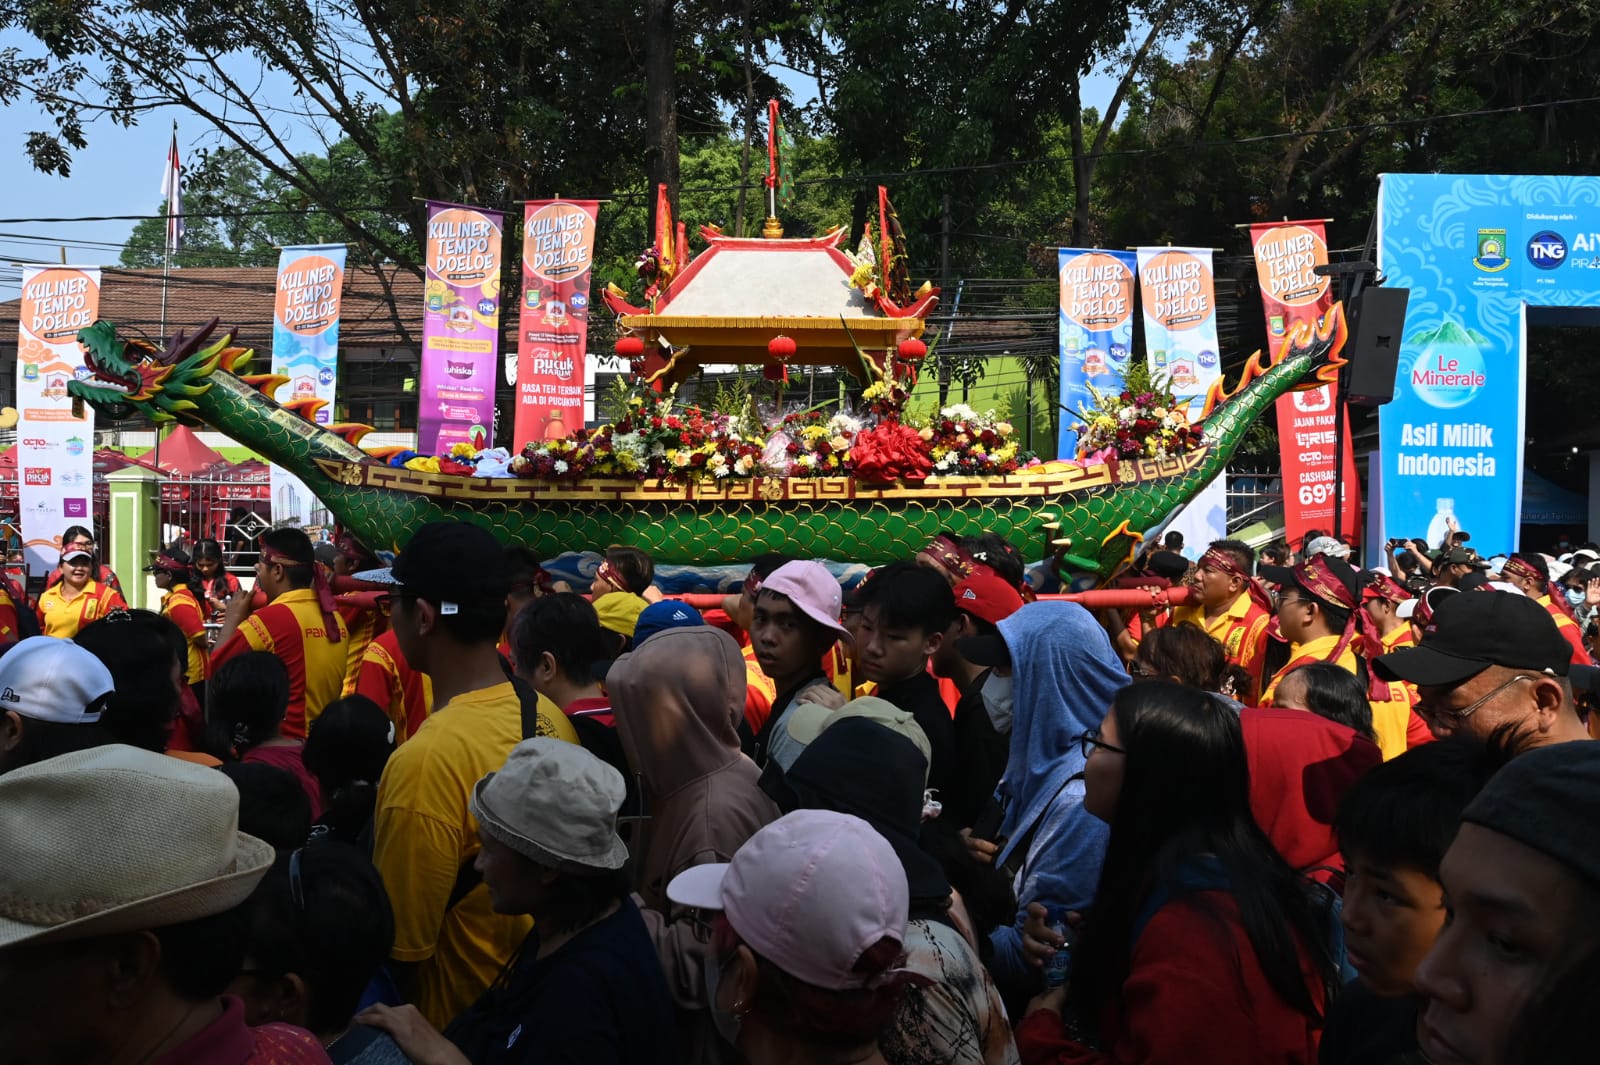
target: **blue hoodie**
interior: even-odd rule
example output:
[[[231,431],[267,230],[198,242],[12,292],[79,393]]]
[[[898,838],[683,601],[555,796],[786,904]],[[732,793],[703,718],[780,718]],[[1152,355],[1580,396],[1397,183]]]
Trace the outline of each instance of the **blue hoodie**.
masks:
[[[1116,692],[1130,681],[1103,628],[1083,606],[1060,601],[1030,603],[998,624],[1013,661],[1013,715],[1008,764],[996,793],[1006,812],[999,834],[1007,841],[997,860],[1003,865],[1033,828],[1015,885],[1019,908],[1013,925],[991,932],[994,955],[989,968],[1004,980],[1027,979],[1033,974],[1020,945],[1027,905],[1034,901],[1086,912],[1095,897],[1110,826],[1083,809],[1084,785],[1079,778],[1086,764],[1076,737],[1099,726]]]

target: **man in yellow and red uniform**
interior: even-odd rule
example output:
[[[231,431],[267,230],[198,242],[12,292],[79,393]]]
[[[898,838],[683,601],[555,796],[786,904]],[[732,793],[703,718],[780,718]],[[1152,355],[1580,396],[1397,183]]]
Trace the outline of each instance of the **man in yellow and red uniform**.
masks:
[[[1273,613],[1270,597],[1253,576],[1255,553],[1248,545],[1234,539],[1212,542],[1199,561],[1189,582],[1196,595],[1190,602],[1173,608],[1172,623],[1189,622],[1195,624],[1222,644],[1228,661],[1250,672],[1255,690],[1261,689],[1267,632]]]
[[[1276,613],[1283,637],[1291,643],[1290,659],[1268,682],[1258,702],[1271,707],[1279,683],[1284,676],[1300,666],[1330,661],[1359,677],[1358,637],[1370,637],[1371,653],[1375,653],[1377,641],[1370,619],[1359,607],[1359,578],[1357,572],[1341,559],[1318,553],[1296,567],[1259,567],[1262,578],[1281,587]]]
[[[1382,686],[1383,696],[1369,699],[1372,710],[1374,731],[1384,758],[1390,759],[1410,748],[1432,740],[1432,732],[1415,710],[1419,697],[1415,685],[1402,680],[1385,682],[1374,676],[1373,689]],[[1368,574],[1362,593],[1362,607],[1375,627],[1382,652],[1387,653],[1416,644],[1415,634],[1409,622],[1398,615],[1399,605],[1414,598],[1409,590],[1386,574],[1374,572]]]
[[[347,694],[358,694],[370,699],[386,712],[395,728],[395,743],[400,743],[419,729],[432,709],[432,692],[430,679],[410,667],[399,647],[398,638],[393,629],[388,629],[367,644],[359,669]]]
[[[221,631],[211,658],[213,672],[230,659],[253,649],[277,654],[290,676],[290,702],[281,731],[287,736],[303,739],[309,726],[326,705],[340,697],[347,669],[347,626],[339,614],[331,592],[314,561],[313,546],[304,532],[291,527],[264,532],[259,541],[260,556],[255,568],[256,585],[269,599],[268,605],[251,614],[253,596],[237,595],[228,602]]]
[[[1593,659],[1584,645],[1582,632],[1570,613],[1564,598],[1558,593],[1552,597],[1548,566],[1543,556],[1535,554],[1519,554],[1512,556],[1501,568],[1501,577],[1535,601],[1550,614],[1562,636],[1572,648],[1571,665],[1594,665]]]

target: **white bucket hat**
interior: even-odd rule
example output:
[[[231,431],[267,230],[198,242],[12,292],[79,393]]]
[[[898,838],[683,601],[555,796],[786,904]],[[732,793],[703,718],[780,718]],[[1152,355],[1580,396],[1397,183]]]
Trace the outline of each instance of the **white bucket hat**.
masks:
[[[244,902],[273,863],[273,847],[237,829],[239,797],[231,779],[213,769],[124,745],[107,745],[46,760],[0,775],[0,949],[24,942],[61,941],[168,926],[222,913]]]
[[[581,875],[620,869],[627,858],[626,846],[616,832],[617,815],[626,795],[625,781],[617,770],[576,744],[547,737],[538,737],[519,742],[500,771],[486,775],[477,785],[469,806],[484,833],[540,865]]]

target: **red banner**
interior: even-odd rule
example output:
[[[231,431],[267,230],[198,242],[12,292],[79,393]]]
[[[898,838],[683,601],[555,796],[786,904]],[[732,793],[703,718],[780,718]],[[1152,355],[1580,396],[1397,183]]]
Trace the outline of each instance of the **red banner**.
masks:
[[[1335,485],[1336,390],[1329,384],[1312,390],[1292,392],[1279,398],[1276,405],[1284,504],[1286,537],[1292,546],[1300,547],[1308,529],[1331,532],[1334,523]],[[1251,232],[1270,345],[1275,352],[1299,323],[1310,329],[1333,302],[1329,277],[1317,275],[1314,268],[1329,263],[1323,222],[1309,221],[1252,225]],[[1361,534],[1360,494],[1346,412],[1344,416],[1342,462],[1342,504],[1341,535],[1354,543]]]
[[[564,438],[583,426],[588,303],[598,201],[539,201],[526,204],[522,261],[523,283],[520,310],[513,446],[518,450],[530,442]]]

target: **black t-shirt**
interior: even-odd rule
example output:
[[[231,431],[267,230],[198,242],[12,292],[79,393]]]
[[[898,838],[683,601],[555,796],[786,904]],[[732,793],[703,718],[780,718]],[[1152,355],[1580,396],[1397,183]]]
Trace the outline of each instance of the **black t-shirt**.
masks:
[[[1358,980],[1347,983],[1329,1011],[1319,1051],[1319,1065],[1426,1065],[1418,1047],[1416,1032],[1418,1002],[1412,997],[1389,998],[1375,995]]]
[[[677,1060],[674,1006],[658,957],[637,907],[625,898],[615,913],[582,932],[545,959],[538,959],[538,927],[529,935],[506,982],[491,989],[445,1032],[476,1065],[663,1065]]]
[[[943,699],[937,679],[924,670],[904,680],[880,687],[877,695],[902,710],[910,713],[926,733],[932,752],[928,787],[936,789],[941,795],[950,788],[957,761],[956,734],[950,711]]]
[[[957,762],[947,789],[938,796],[943,806],[940,820],[959,828],[971,827],[986,807],[1006,767],[1009,755],[1009,737],[995,731],[982,698],[982,688],[991,671],[985,670],[964,690],[955,711],[953,726]]]

